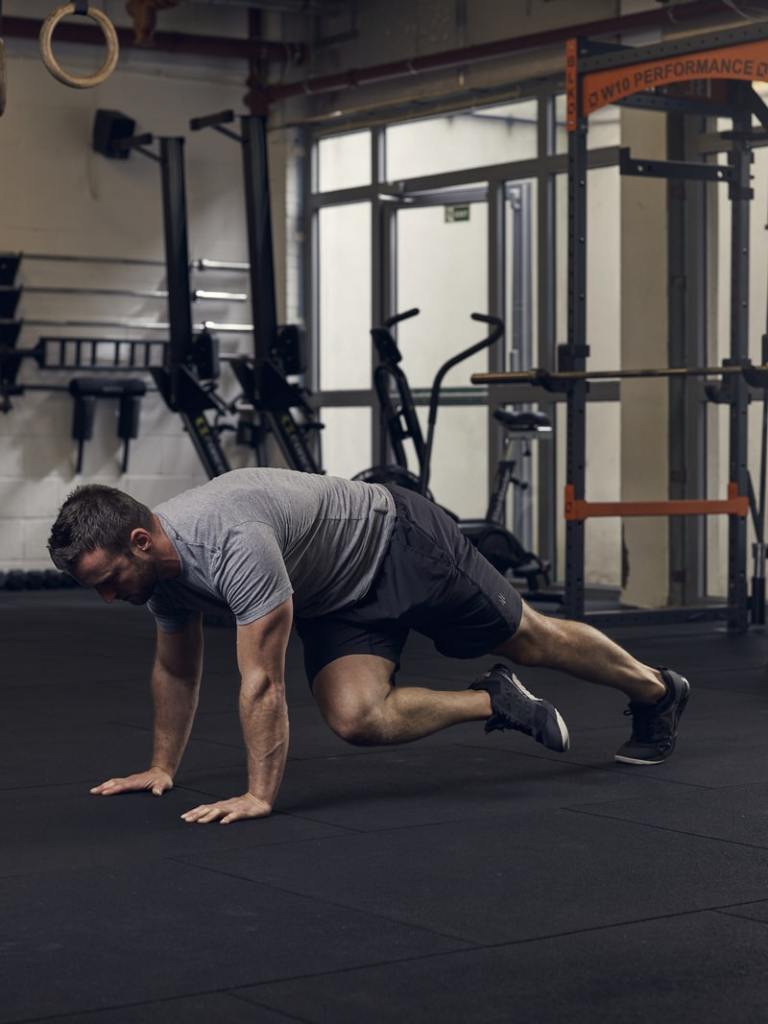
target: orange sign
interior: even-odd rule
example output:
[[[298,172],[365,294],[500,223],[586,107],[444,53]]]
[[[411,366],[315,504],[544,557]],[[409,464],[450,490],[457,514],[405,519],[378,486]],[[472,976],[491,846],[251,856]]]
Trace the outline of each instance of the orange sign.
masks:
[[[570,45],[575,40],[569,40],[566,49],[566,85],[568,97],[568,130],[575,130],[578,117],[588,115],[600,108],[619,101],[639,92],[676,82],[703,79],[732,79],[768,81],[768,39],[738,45],[714,49],[588,73],[583,76],[581,83],[581,97],[578,96],[578,83],[569,79],[569,62],[573,59],[573,77],[576,78],[575,53],[571,59]]]

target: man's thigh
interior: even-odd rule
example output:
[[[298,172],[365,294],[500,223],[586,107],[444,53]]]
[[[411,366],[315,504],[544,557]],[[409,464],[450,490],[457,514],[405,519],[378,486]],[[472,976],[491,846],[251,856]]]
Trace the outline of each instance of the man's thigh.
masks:
[[[388,616],[386,610],[378,609],[375,603],[367,599],[363,605],[354,606],[341,612],[311,619],[295,618],[295,624],[303,645],[305,668],[310,687],[313,691],[317,680],[326,667],[342,661],[351,656],[372,658],[373,662],[384,661],[394,664],[394,673],[399,666],[400,656],[408,634],[407,626]]]
[[[411,628],[431,638],[440,653],[454,658],[475,658],[491,651],[516,632],[522,613],[522,603],[519,593],[480,553],[462,533],[455,522],[441,509],[417,495],[402,492],[395,495],[401,529],[394,534],[384,583],[392,594],[409,594],[411,599],[401,618]]]

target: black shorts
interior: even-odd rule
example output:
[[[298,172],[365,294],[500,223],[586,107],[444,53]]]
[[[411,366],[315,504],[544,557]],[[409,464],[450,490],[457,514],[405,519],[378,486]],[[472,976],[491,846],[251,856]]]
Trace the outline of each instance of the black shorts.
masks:
[[[453,658],[474,658],[490,652],[514,634],[522,616],[522,599],[512,585],[463,536],[453,519],[442,509],[415,493],[392,485],[397,515],[386,553],[368,593],[354,605],[317,618],[295,619],[304,647],[305,665],[310,686],[323,666],[345,655],[370,654],[391,660],[399,668],[400,656],[410,628],[432,639],[438,652]]]

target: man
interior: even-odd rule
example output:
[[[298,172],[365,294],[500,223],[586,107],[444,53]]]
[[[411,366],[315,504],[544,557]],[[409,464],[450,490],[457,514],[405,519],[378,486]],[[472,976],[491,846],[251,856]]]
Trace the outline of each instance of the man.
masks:
[[[319,708],[331,728],[348,742],[366,745],[408,742],[461,722],[484,721],[486,730],[518,729],[556,752],[569,749],[568,731],[556,708],[530,694],[505,664],[498,664],[461,693],[393,685],[409,628],[427,635],[442,654],[462,659],[492,653],[521,665],[554,668],[626,693],[633,718],[633,734],[615,758],[633,764],[658,764],[671,754],[690,686],[674,671],[647,667],[590,626],[539,615],[465,539],[447,513],[416,494],[400,489],[278,469],[244,469],[230,472],[160,505],[154,512],[121,491],[100,485],[81,486],[66,499],[52,528],[48,547],[54,563],[110,603],[115,599],[147,605],[156,619],[156,655],[151,681],[154,706],[154,743],[150,768],[126,778],[112,778],[90,791],[101,796],[146,789],[158,796],[171,788],[191,731],[202,674],[202,611],[229,608],[237,623],[237,656],[241,679],[239,710],[247,754],[248,788],[244,794],[191,809],[181,817],[188,822],[226,824],[271,813],[284,771],[288,745],[288,718],[284,693],[285,654],[293,621],[303,642],[307,675]]]

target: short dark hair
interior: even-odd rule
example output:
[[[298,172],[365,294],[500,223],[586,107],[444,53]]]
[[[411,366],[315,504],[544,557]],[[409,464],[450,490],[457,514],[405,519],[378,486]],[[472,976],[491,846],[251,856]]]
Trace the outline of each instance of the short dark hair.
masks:
[[[130,534],[136,528],[152,529],[153,520],[151,510],[126,493],[106,485],[90,484],[77,487],[65,500],[52,527],[48,543],[48,550],[56,568],[69,573],[73,572],[80,557],[87,552],[101,548],[113,553],[128,551]]]

